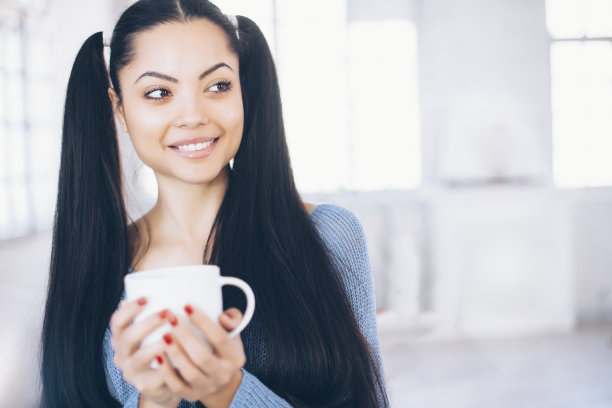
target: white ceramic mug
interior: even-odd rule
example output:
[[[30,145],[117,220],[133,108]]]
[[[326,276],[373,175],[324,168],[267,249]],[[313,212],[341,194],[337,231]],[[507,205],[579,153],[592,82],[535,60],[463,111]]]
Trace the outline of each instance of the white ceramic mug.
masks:
[[[238,278],[221,276],[219,267],[214,265],[193,265],[189,266],[180,266],[134,272],[125,276],[124,280],[127,301],[132,301],[144,296],[148,301],[133,322],[138,322],[153,314],[167,309],[177,316],[187,317],[183,307],[188,304],[201,308],[211,320],[218,323],[218,318],[222,312],[222,286],[231,285],[240,288],[246,295],[246,308],[242,321],[229,335],[233,337],[242,331],[249,323],[253,315],[255,307],[255,298],[252,290],[247,283]],[[147,336],[140,346],[145,346],[160,340],[164,334],[170,331],[171,327],[167,323]],[[201,332],[192,325],[192,329],[202,340],[206,341]]]

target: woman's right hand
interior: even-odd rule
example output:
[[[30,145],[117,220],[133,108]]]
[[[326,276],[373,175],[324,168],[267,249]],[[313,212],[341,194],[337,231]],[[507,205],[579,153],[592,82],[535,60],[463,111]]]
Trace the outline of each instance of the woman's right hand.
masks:
[[[124,379],[135,387],[140,393],[139,407],[169,407],[176,408],[182,398],[176,395],[168,388],[163,379],[167,373],[174,371],[164,351],[164,344],[161,340],[155,343],[141,348],[140,344],[145,337],[167,321],[167,312],[161,312],[150,316],[136,324],[130,324],[146,304],[146,298],[130,301],[122,301],[118,310],[114,312],[110,320],[111,338],[111,345],[115,351],[114,363],[122,372]],[[158,361],[158,368],[151,368],[151,363],[154,359]]]

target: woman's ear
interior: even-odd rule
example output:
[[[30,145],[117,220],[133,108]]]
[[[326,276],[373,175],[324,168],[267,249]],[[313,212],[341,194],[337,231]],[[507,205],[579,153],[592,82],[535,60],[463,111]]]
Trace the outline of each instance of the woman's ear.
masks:
[[[113,105],[113,110],[116,114],[123,132],[126,133],[128,132],[125,118],[121,103],[119,98],[116,92],[113,88],[109,87],[108,90],[108,94],[111,101],[112,107]]]

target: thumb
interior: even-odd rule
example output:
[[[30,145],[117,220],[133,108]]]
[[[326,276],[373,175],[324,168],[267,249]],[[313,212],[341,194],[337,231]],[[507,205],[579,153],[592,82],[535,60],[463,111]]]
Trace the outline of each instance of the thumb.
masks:
[[[239,309],[235,308],[229,308],[224,313],[219,316],[219,321],[223,328],[230,331],[236,328],[239,324],[243,317],[242,313]]]

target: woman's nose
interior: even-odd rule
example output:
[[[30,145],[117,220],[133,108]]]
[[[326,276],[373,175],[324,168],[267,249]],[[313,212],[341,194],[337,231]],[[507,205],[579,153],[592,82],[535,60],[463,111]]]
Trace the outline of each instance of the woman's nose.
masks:
[[[174,122],[175,126],[187,129],[194,129],[209,123],[209,118],[206,107],[204,102],[200,100],[195,96],[190,96],[182,98],[182,99],[177,107],[176,117]]]

